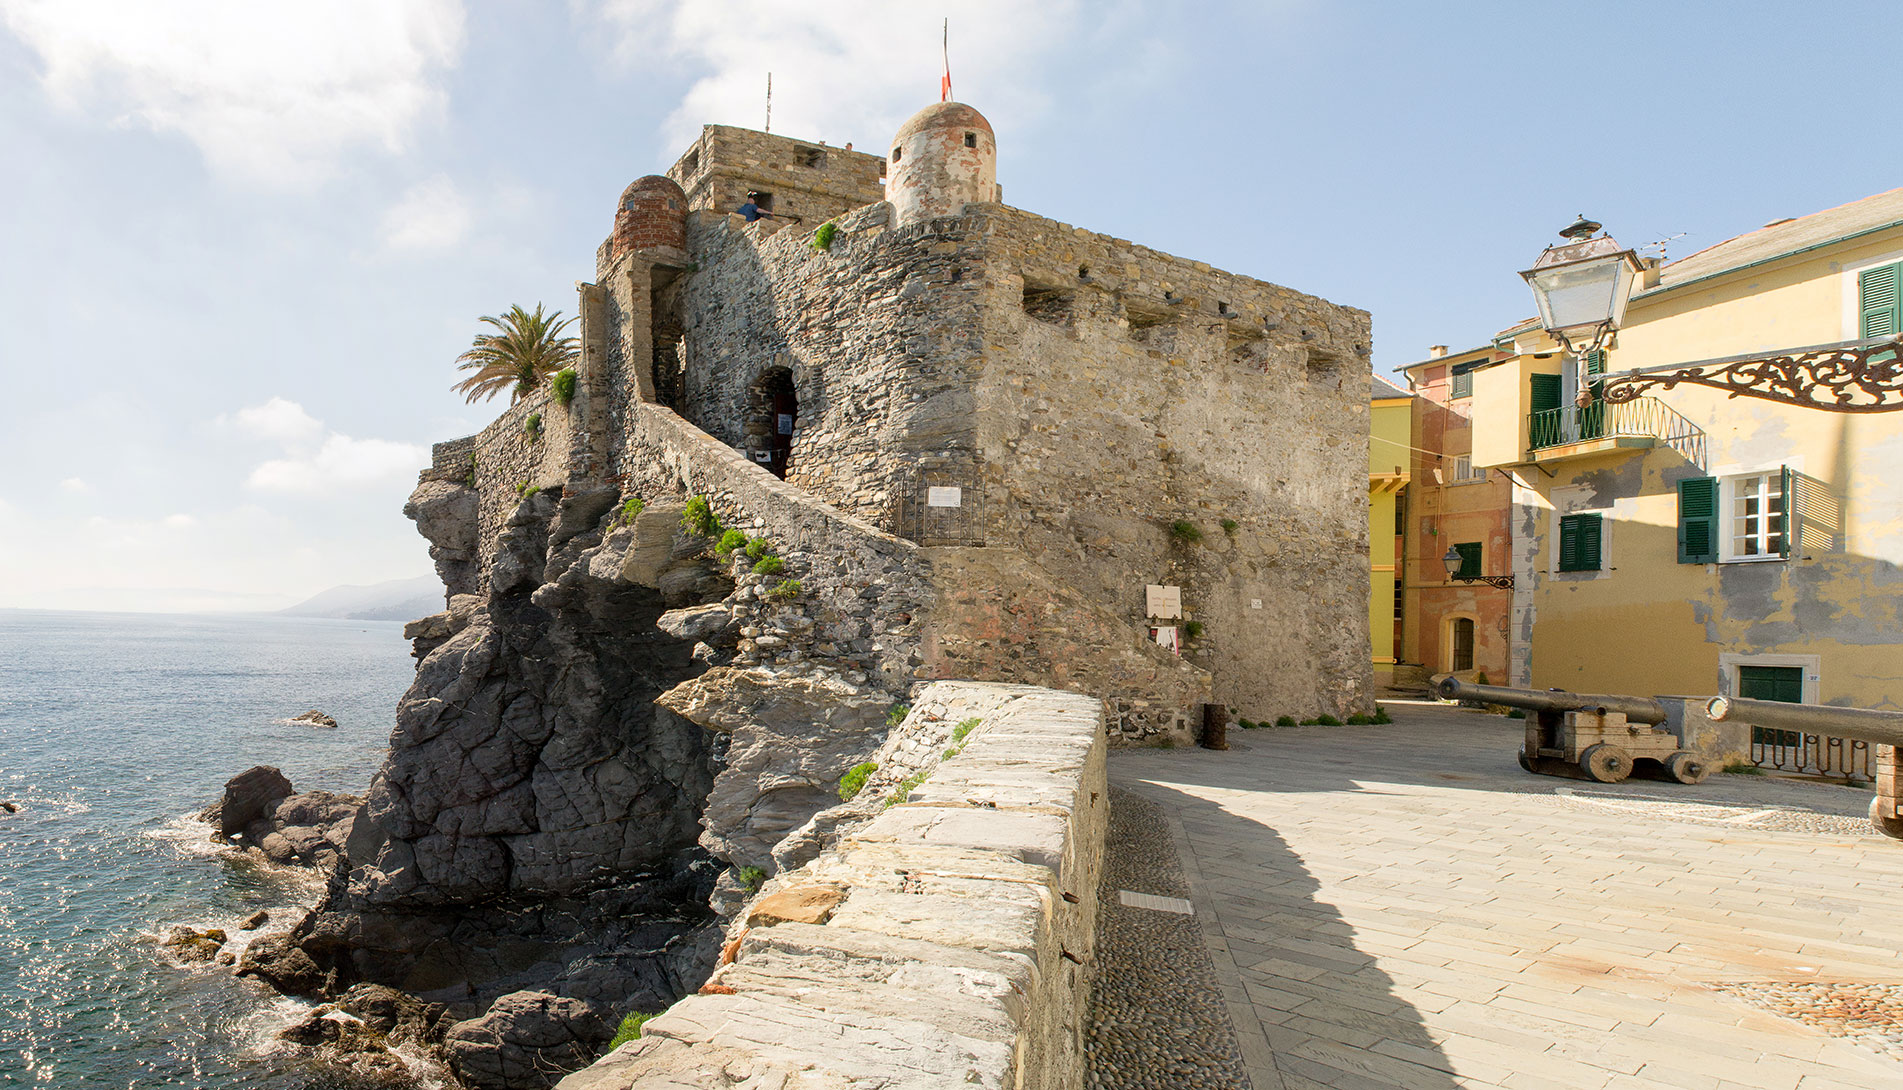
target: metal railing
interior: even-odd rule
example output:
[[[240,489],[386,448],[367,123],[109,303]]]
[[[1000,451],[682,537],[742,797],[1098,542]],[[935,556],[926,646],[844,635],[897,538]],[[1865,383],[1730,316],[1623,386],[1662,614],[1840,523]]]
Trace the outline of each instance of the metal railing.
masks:
[[[1656,439],[1701,467],[1705,464],[1705,433],[1684,416],[1652,397],[1640,397],[1624,402],[1595,401],[1583,406],[1569,406],[1532,413],[1529,417],[1529,447],[1534,450],[1606,438],[1629,437],[1647,437]]]
[[[1842,778],[1848,780],[1872,781],[1874,777],[1871,768],[1872,746],[1867,741],[1803,732],[1753,727],[1751,731],[1751,761],[1761,768]]]

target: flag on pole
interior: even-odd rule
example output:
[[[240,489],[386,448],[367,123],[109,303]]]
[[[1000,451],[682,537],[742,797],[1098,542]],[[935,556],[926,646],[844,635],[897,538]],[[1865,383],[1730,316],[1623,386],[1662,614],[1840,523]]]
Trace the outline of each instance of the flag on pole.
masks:
[[[949,69],[948,48],[948,17],[944,24],[944,39],[943,43],[944,59],[944,69],[941,82],[941,102],[951,101],[952,85]]]

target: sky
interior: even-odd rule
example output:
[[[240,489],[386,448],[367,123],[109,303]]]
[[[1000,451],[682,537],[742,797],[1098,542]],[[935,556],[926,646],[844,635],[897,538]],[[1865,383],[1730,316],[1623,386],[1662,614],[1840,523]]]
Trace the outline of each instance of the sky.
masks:
[[[941,18],[950,17],[954,96],[984,111],[999,135],[999,177],[1011,205],[1371,311],[1377,372],[1421,360],[1433,343],[1468,348],[1533,311],[1518,271],[1582,211],[1637,248],[1662,242],[1670,260],[1785,216],[1802,215],[1903,184],[1896,95],[1880,92],[1903,3],[1271,1],[1231,4],[981,0],[938,4],[725,0],[0,0],[0,390],[0,607],[182,611],[276,609],[327,588],[428,574],[427,547],[400,511],[432,444],[479,430],[505,403],[466,404],[448,389],[480,316],[540,302],[571,315],[623,186],[667,167],[706,122],[759,127],[771,71],[775,133],[875,149],[939,91]]]

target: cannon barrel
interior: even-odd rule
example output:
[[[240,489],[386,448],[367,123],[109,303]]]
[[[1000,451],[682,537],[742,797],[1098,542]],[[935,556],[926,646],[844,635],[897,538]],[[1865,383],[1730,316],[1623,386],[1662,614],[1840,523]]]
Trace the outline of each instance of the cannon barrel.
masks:
[[[1437,690],[1442,698],[1505,705],[1534,711],[1559,712],[1588,709],[1603,709],[1624,714],[1629,722],[1652,725],[1664,722],[1668,717],[1664,707],[1653,698],[1618,695],[1580,694],[1553,690],[1543,691],[1472,684],[1450,676],[1438,682]]]
[[[1706,712],[1713,720],[1740,722],[1765,729],[1812,733],[1903,747],[1903,713],[1871,709],[1800,704],[1719,696],[1707,701]]]

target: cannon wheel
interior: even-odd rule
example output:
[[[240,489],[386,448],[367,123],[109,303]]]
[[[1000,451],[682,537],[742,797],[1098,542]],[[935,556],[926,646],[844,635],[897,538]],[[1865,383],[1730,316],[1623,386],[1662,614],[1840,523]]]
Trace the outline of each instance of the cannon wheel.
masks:
[[[1892,838],[1903,839],[1903,818],[1884,815],[1883,797],[1873,797],[1869,810],[1869,817],[1872,825],[1879,832]]]
[[[1689,751],[1680,750],[1670,755],[1666,762],[1666,770],[1677,782],[1688,785],[1702,783],[1710,773],[1709,765],[1701,758]]]
[[[1516,757],[1520,767],[1525,771],[1531,773],[1537,772],[1532,761],[1523,748],[1516,752]]]
[[[1616,783],[1624,781],[1631,773],[1633,765],[1630,755],[1620,747],[1603,742],[1589,747],[1579,755],[1579,767],[1593,780],[1604,783]]]

